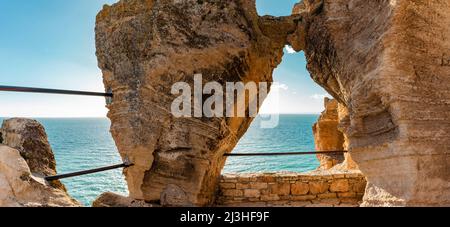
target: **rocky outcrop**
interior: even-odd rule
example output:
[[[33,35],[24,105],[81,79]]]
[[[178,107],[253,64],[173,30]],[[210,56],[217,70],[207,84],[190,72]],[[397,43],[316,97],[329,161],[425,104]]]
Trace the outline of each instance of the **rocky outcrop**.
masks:
[[[31,171],[34,175],[42,177],[56,175],[56,161],[44,128],[40,123],[35,120],[22,118],[12,118],[10,119],[4,120],[0,132],[3,144],[18,150],[27,163]],[[50,183],[56,187],[65,190],[64,185],[59,181],[54,181]]]
[[[27,162],[30,170],[34,173],[46,176],[56,174],[56,162],[43,126],[39,122],[30,119],[16,118],[4,120],[0,131],[2,136],[3,144],[7,145],[20,151],[22,156]]]
[[[1,131],[2,145],[0,145],[0,207],[20,207],[24,206],[29,207],[56,207],[79,206],[81,205],[68,195],[63,184],[58,181],[50,183],[44,180],[43,176],[56,174],[56,165],[53,153],[47,140],[47,136],[42,126],[37,121],[25,119],[11,119],[4,121]]]
[[[348,151],[348,138],[343,132],[341,125],[347,123],[345,122],[348,117],[348,111],[346,107],[338,102],[334,99],[324,98],[325,111],[321,115],[313,127],[313,132],[317,151]],[[334,154],[319,154],[317,157],[320,163],[318,170],[357,170],[359,169],[357,165],[353,160],[350,153],[345,153],[343,154],[338,153]]]
[[[324,102],[325,106],[325,111],[321,115],[318,120],[313,127],[313,132],[315,141],[316,151],[343,151],[345,142],[343,133],[338,129],[339,123],[339,116],[338,109],[339,103],[333,99],[325,98]],[[340,153],[334,154],[318,154],[317,157],[320,163],[319,170],[325,170],[330,169],[344,161],[344,154]]]
[[[450,141],[448,137],[450,133],[450,68],[448,62],[450,54],[450,3],[446,1],[404,0],[389,1],[341,0],[325,0],[322,9],[314,17],[304,17],[307,25],[305,52],[312,78],[349,109],[349,114],[343,125],[352,157],[368,180],[363,206],[450,206]]]
[[[296,30],[300,21],[299,16],[277,18],[268,16],[260,18],[257,14],[254,0],[207,1],[187,0],[179,1],[123,0],[111,6],[105,6],[97,16],[96,35],[97,57],[103,73],[105,88],[114,92],[114,101],[108,105],[111,122],[111,133],[122,156],[136,164],[125,171],[131,198],[160,203],[165,201],[166,205],[201,205],[212,204],[221,170],[225,163],[224,153],[230,153],[252,122],[252,118],[224,117],[204,118],[174,117],[171,112],[171,105],[175,98],[171,91],[172,86],[178,82],[185,82],[194,88],[194,74],[202,74],[204,83],[214,81],[222,85],[228,82],[272,82],[272,72],[280,62],[288,35]],[[257,100],[257,95],[251,94],[248,100]]]
[[[93,202],[92,206],[95,207],[100,207],[104,208],[109,207],[114,207],[118,208],[127,207],[159,207],[156,205],[147,203],[141,200],[135,200],[129,197],[124,196],[109,192],[107,192],[102,194]]]
[[[58,207],[81,206],[78,202],[69,197],[65,191],[60,189],[55,188],[47,183],[44,179],[32,174],[25,160],[23,159],[18,150],[2,145],[0,145],[0,207]]]

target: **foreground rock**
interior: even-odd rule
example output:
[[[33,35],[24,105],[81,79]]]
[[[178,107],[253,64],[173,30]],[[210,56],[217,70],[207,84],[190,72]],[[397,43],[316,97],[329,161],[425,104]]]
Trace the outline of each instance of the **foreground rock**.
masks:
[[[450,57],[450,2],[444,1],[409,0],[385,1],[370,1],[360,0],[348,1],[325,0],[321,11],[316,16],[307,18],[306,45],[305,51],[308,62],[308,68],[314,80],[348,108],[349,114],[344,127],[352,157],[368,180],[368,184],[363,206],[450,206],[450,123]]]
[[[105,207],[103,208],[110,207],[157,207],[157,205],[150,204],[145,202],[141,200],[135,200],[129,197],[127,197],[113,193],[109,192],[106,192],[101,195],[93,202],[92,206],[95,207]]]
[[[194,74],[203,74],[203,82],[215,81],[222,85],[228,82],[272,82],[272,72],[280,62],[288,35],[296,30],[300,21],[294,17],[275,18],[271,17],[258,18],[254,0],[208,1],[186,0],[181,1],[123,0],[112,6],[105,6],[97,16],[96,33],[96,42],[99,65],[103,72],[105,87],[114,92],[114,100],[108,107],[110,111],[108,115],[112,122],[111,131],[122,157],[130,159],[135,165],[125,171],[131,198],[177,206],[204,205],[212,204],[221,171],[225,163],[224,153],[230,153],[252,122],[252,118],[227,118],[223,117],[207,118],[175,118],[171,112],[171,105],[176,97],[171,92],[172,86],[178,82],[185,82],[193,88]],[[257,95],[251,94],[249,100],[257,100]]]
[[[4,120],[0,132],[3,144],[18,150],[27,163],[31,171],[34,175],[42,177],[56,175],[56,161],[44,128],[40,123],[35,120],[22,118],[13,118],[11,119]],[[64,185],[59,181],[54,181],[50,183],[56,187],[65,190]]]
[[[80,206],[80,204],[68,195],[63,184],[57,180],[50,183],[45,181],[43,177],[56,174],[56,162],[51,148],[49,144],[45,130],[43,126],[35,120],[18,118],[12,118],[4,121],[0,130],[0,166],[0,207],[6,206],[10,207],[23,206]]]
[[[18,150],[8,147],[4,145],[0,145],[0,207],[63,207],[80,206],[78,202],[69,197],[65,191],[52,187],[42,178],[33,175],[30,170],[26,162]]]

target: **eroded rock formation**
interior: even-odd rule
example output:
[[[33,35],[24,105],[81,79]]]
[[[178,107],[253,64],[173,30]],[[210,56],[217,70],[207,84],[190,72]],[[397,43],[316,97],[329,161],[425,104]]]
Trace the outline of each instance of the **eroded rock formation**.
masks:
[[[56,175],[56,161],[44,128],[40,123],[35,120],[22,118],[13,118],[4,120],[0,131],[0,136],[1,134],[3,144],[18,150],[27,163],[31,171],[34,175],[43,177],[47,176]],[[63,190],[66,190],[63,184],[59,181],[52,181],[52,185]]]
[[[313,131],[314,135],[316,150],[319,151],[341,151],[345,150],[344,145],[345,141],[343,133],[339,129],[339,114],[338,109],[339,103],[333,99],[325,98],[324,103],[325,109],[313,127]],[[334,154],[318,154],[317,157],[320,163],[319,170],[325,170],[330,169],[344,161],[344,154],[340,153]]]
[[[348,137],[343,133],[343,129],[341,125],[345,125],[348,117],[348,111],[346,107],[338,102],[334,99],[325,98],[324,103],[325,109],[313,127],[313,131],[316,149],[318,151],[348,151]],[[343,154],[338,153],[334,154],[319,154],[317,157],[320,163],[318,170],[329,170],[333,168],[333,170],[358,170],[358,166],[353,160],[350,153],[345,153]]]
[[[352,156],[367,179],[368,183],[363,206],[441,206],[450,205],[450,108],[450,66],[449,62],[450,50],[450,1],[404,0],[389,1],[341,0],[325,0],[322,8],[316,16],[304,18],[307,25],[305,51],[308,62],[308,68],[314,80],[348,108],[349,113],[344,129],[349,141],[348,145]]]
[[[110,207],[120,207],[118,208],[127,207],[154,207],[157,205],[148,203],[144,202],[146,201],[132,199],[132,198],[117,194],[109,192],[107,192],[102,194],[93,202],[92,206],[95,207],[103,207],[101,208]]]
[[[447,137],[450,133],[450,58],[450,14],[448,1],[404,0],[382,0],[378,1],[348,0],[310,0],[297,4],[291,17],[257,17],[254,1],[243,0],[217,1],[174,0],[123,0],[112,6],[105,6],[97,17],[96,36],[97,54],[106,89],[114,92],[114,98],[108,115],[112,122],[111,131],[122,157],[130,159],[136,165],[125,171],[131,198],[149,201],[169,201],[167,205],[203,205],[212,203],[220,173],[225,161],[223,154],[232,150],[251,122],[252,118],[175,118],[170,112],[170,106],[175,97],[171,93],[172,84],[185,81],[193,87],[193,74],[203,73],[203,82],[216,81],[222,85],[226,82],[272,82],[272,71],[280,63],[283,47],[287,41],[298,51],[305,50],[311,77],[348,109],[348,114],[339,121],[348,142],[346,146],[368,180],[364,206],[421,206],[450,204],[450,141]]]
[[[203,82],[215,81],[223,85],[227,82],[271,82],[273,69],[280,63],[287,36],[295,31],[300,20],[296,16],[277,18],[268,16],[260,18],[257,14],[254,0],[207,1],[187,0],[122,0],[116,4],[104,7],[97,17],[96,36],[97,53],[99,65],[103,72],[105,87],[113,91],[114,97],[108,116],[112,122],[111,131],[122,157],[130,159],[135,165],[125,171],[131,198],[153,202],[165,201],[166,205],[201,205],[212,204],[220,174],[225,162],[224,154],[231,151],[252,122],[252,118],[175,118],[170,111],[172,103],[176,97],[171,92],[172,86],[178,82],[186,82],[193,88],[194,74],[203,74]],[[257,96],[251,96],[248,100],[255,100]]]
[[[3,121],[0,131],[2,138],[2,143],[18,150],[21,152],[21,156],[26,160],[31,171],[37,174],[40,174],[44,176],[52,175],[56,174],[56,162],[45,132],[44,127],[38,122],[34,120],[21,118],[14,118]]]
[[[16,119],[4,120],[1,132],[2,144],[0,144],[0,207],[20,207],[24,206],[29,207],[56,207],[79,206],[81,205],[68,195],[63,184],[58,181],[50,183],[44,180],[44,176],[56,174],[56,165],[53,154],[47,140],[47,136],[42,125],[33,120],[21,119]]]

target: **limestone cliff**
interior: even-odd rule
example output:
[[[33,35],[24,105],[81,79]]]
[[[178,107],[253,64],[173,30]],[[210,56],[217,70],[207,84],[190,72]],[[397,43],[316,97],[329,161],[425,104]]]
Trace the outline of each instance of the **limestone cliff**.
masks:
[[[187,0],[123,0],[112,6],[107,6],[98,14],[96,29],[97,54],[106,89],[115,93],[108,115],[112,122],[111,131],[122,157],[130,159],[135,165],[125,172],[132,199],[156,202],[166,201],[168,205],[206,205],[212,203],[221,170],[225,162],[223,155],[231,151],[252,122],[252,118],[175,118],[170,112],[170,106],[175,97],[170,90],[175,82],[186,82],[192,87],[194,74],[202,73],[204,82],[215,81],[222,85],[227,82],[271,82],[273,69],[280,63],[283,47],[288,41],[297,51],[304,50],[312,78],[322,86],[349,111],[340,118],[340,127],[347,139],[346,147],[368,181],[363,206],[426,206],[450,204],[450,141],[447,137],[450,133],[450,59],[450,14],[448,1],[406,0],[381,0],[377,1],[355,0],[307,0],[297,4],[291,17],[257,17],[254,0],[207,1]]]
[[[4,121],[0,133],[1,140],[3,144],[0,144],[0,207],[20,207],[24,206],[29,207],[56,207],[79,206],[81,205],[68,195],[63,184],[58,181],[49,183],[45,181],[43,177],[56,174],[56,164],[53,153],[47,140],[47,136],[41,124],[34,120],[14,118]]]
[[[325,109],[322,113],[317,121],[313,126],[313,131],[316,149],[318,151],[348,151],[348,138],[343,132],[342,125],[345,125],[348,117],[348,109],[343,105],[334,99],[325,98],[324,103]],[[317,157],[320,163],[318,170],[357,170],[359,169],[357,165],[353,160],[350,153],[338,154],[319,154]]]
[[[312,17],[305,18],[307,26],[305,52],[312,78],[348,108],[349,114],[344,127],[352,157],[368,180],[368,184],[363,206],[450,206],[450,141],[448,137],[450,133],[450,92],[450,68],[448,62],[450,54],[450,1],[404,0],[389,1],[341,0],[324,0],[323,6],[318,14]]]
[[[296,16],[277,18],[268,16],[260,18],[257,14],[254,0],[207,1],[187,0],[123,0],[111,6],[105,6],[97,16],[96,33],[97,56],[106,88],[112,90],[114,97],[108,116],[112,121],[111,131],[121,155],[130,159],[135,165],[125,171],[131,198],[153,202],[168,201],[166,205],[175,205],[179,206],[212,204],[221,171],[225,162],[224,154],[231,152],[252,121],[252,118],[223,117],[207,118],[175,118],[170,111],[172,102],[177,97],[171,94],[171,86],[178,82],[185,82],[193,87],[194,74],[203,74],[203,83],[215,81],[222,85],[228,82],[272,82],[272,72],[280,62],[288,35],[296,30],[299,21]],[[251,95],[247,100],[255,100],[256,96]]]
[[[325,111],[321,115],[316,123],[314,124],[313,129],[314,136],[316,149],[318,151],[343,151],[345,142],[343,133],[338,129],[339,122],[338,107],[339,103],[335,100],[331,100],[326,97],[324,103],[325,107]],[[316,156],[320,162],[319,170],[325,170],[330,169],[344,161],[344,156],[341,152],[340,154],[320,154]]]

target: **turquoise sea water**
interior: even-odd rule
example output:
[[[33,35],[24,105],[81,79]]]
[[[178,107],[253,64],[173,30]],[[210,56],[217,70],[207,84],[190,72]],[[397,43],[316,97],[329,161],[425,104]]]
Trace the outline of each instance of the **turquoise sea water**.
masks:
[[[117,150],[109,132],[110,121],[105,118],[85,118],[83,119],[37,119],[45,127],[56,158],[58,173],[65,173],[121,163]],[[256,120],[234,151],[239,153],[250,152],[279,152],[310,151],[315,149],[311,127],[319,115],[281,115],[279,126],[273,129],[261,129],[259,123],[260,119]],[[314,155],[306,156],[281,156],[259,157],[229,157],[223,173],[266,172],[288,171],[299,172],[314,170],[319,165]],[[62,180],[71,195],[88,207],[95,198],[103,192],[109,191],[127,195],[128,191],[121,170],[116,170]]]

